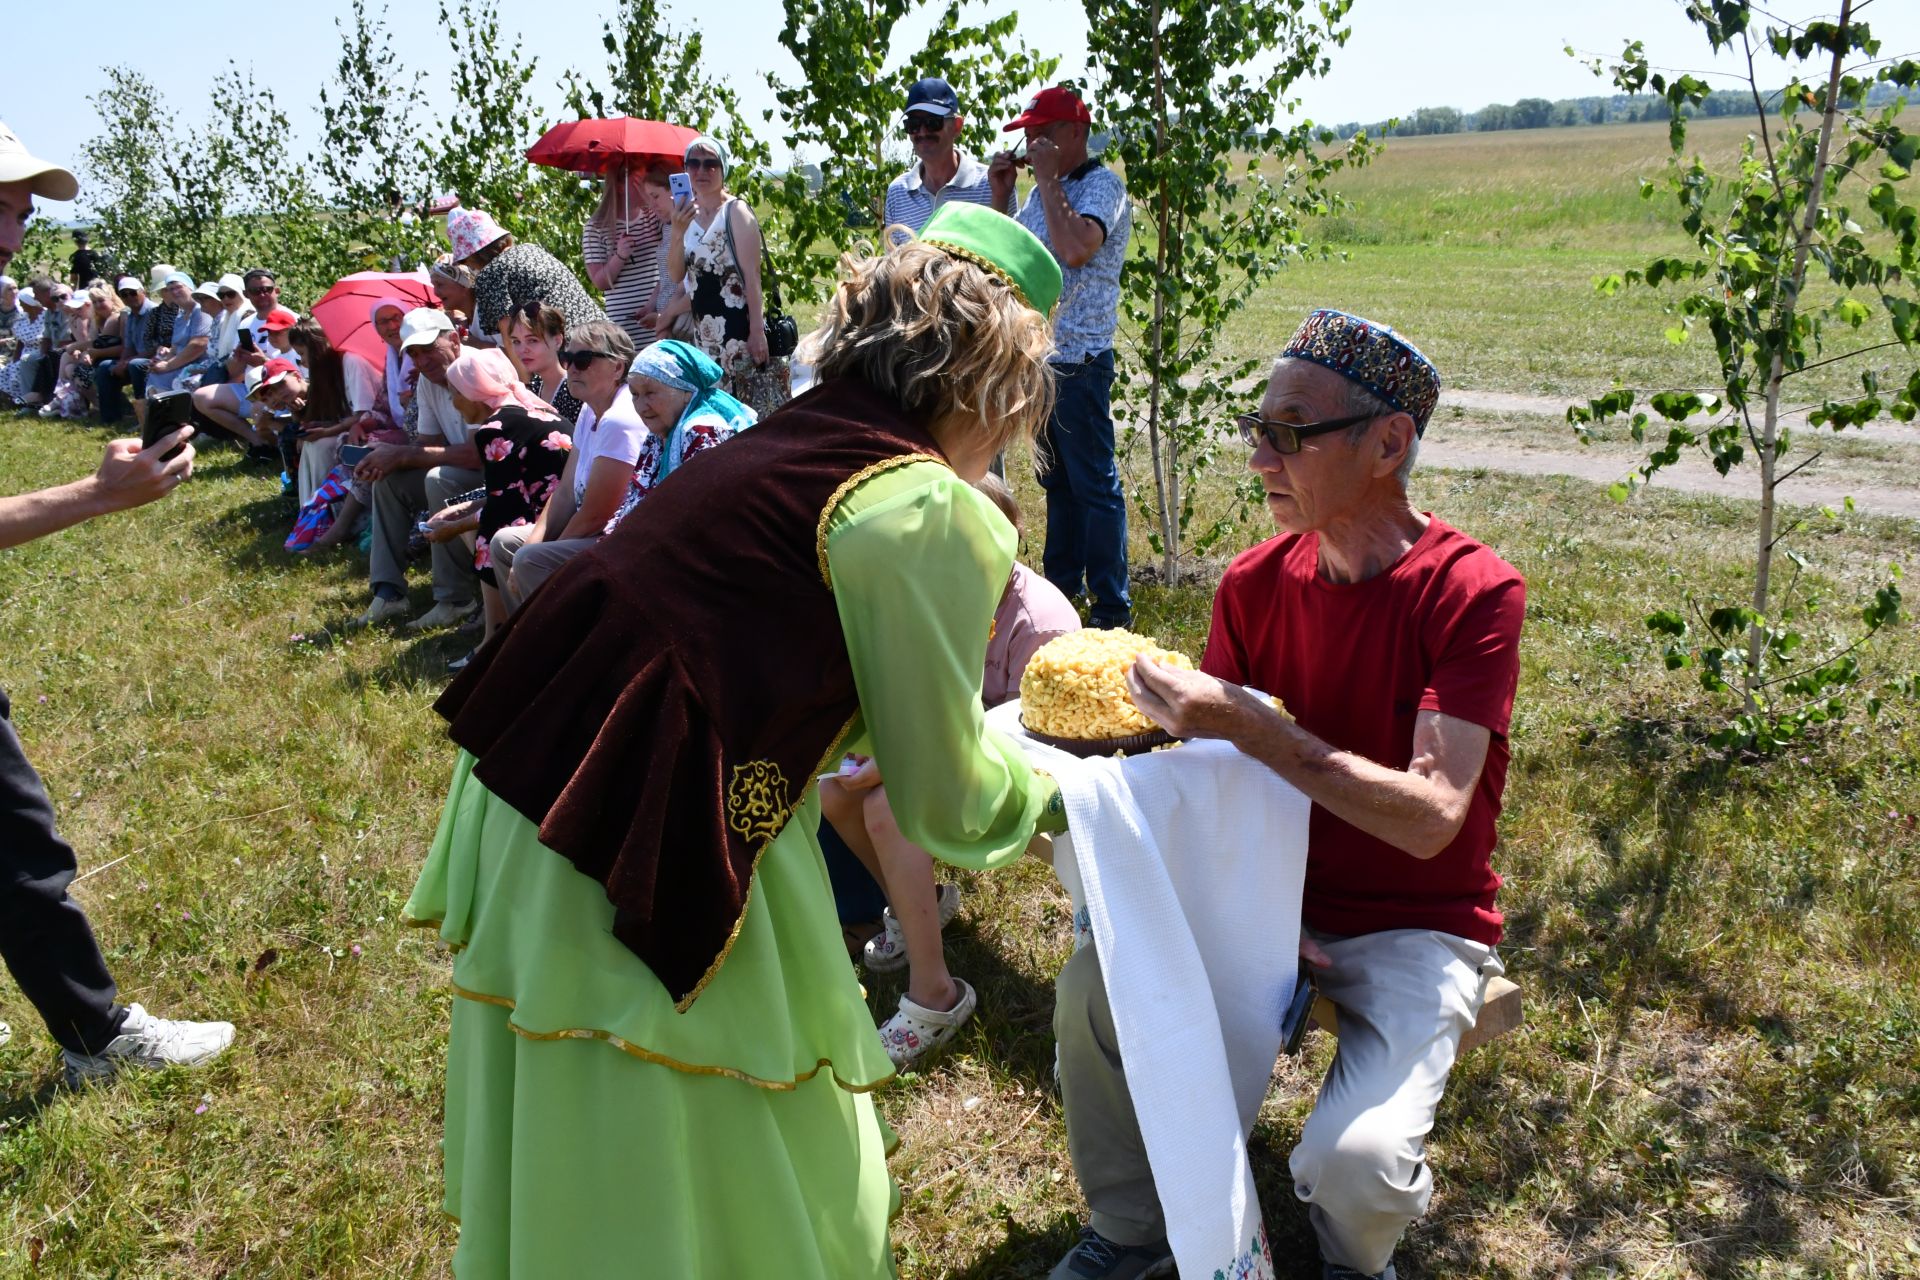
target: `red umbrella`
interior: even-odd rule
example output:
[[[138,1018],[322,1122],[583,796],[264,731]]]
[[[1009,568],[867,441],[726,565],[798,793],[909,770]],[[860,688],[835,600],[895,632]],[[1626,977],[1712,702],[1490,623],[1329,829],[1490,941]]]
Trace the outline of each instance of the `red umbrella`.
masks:
[[[527,153],[527,159],[534,164],[593,175],[607,175],[637,164],[662,164],[675,171],[682,170],[686,146],[700,135],[697,130],[663,122],[623,117],[587,119],[559,124],[548,131]]]
[[[382,298],[396,298],[409,310],[419,307],[437,307],[439,303],[425,271],[402,273],[358,272],[340,279],[310,310],[335,349],[361,356],[379,369],[384,369],[388,348],[372,325],[371,307]]]
[[[700,135],[695,129],[663,122],[624,117],[586,119],[553,126],[527,153],[527,159],[534,164],[598,176],[638,163],[661,163],[674,170],[681,169],[686,145]]]

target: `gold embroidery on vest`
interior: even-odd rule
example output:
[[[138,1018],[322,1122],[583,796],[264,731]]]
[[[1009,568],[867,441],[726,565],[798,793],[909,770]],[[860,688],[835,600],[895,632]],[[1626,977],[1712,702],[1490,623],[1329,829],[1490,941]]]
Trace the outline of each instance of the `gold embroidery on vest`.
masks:
[[[728,789],[726,802],[729,826],[751,843],[773,840],[785,822],[789,807],[786,801],[788,786],[784,773],[777,764],[763,759],[735,766]]]

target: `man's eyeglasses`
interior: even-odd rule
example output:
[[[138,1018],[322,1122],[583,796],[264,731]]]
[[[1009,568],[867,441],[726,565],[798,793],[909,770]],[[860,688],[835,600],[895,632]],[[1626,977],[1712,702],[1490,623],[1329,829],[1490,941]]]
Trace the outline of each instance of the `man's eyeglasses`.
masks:
[[[938,135],[944,127],[945,119],[924,114],[916,113],[905,116],[902,123],[903,131],[907,137],[912,138],[924,135]]]
[[[565,368],[578,372],[585,372],[595,359],[616,359],[609,353],[591,350],[562,350],[557,355],[558,362]]]
[[[718,158],[697,157],[685,159],[684,167],[689,173],[704,170],[719,171],[723,168],[722,163]]]
[[[1266,419],[1257,414],[1240,414],[1235,420],[1244,443],[1251,449],[1257,449],[1263,441],[1277,453],[1287,455],[1298,454],[1303,439],[1358,425],[1380,415],[1367,413],[1313,423],[1291,423]]]

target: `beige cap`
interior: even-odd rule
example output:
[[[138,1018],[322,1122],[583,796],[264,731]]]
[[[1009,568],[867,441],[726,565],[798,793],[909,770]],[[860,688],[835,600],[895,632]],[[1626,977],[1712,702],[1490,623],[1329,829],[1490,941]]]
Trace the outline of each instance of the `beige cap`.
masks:
[[[79,185],[73,174],[65,168],[31,155],[21,141],[4,123],[0,121],[0,184],[28,181],[30,191],[35,195],[58,201],[71,201],[78,195]]]

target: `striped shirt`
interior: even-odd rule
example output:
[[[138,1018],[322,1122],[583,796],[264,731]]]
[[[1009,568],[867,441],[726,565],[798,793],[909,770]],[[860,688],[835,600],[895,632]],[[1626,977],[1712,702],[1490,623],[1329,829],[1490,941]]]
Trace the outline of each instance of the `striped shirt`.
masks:
[[[640,348],[654,341],[653,327],[641,325],[636,316],[651,304],[658,283],[659,249],[665,238],[665,226],[649,212],[640,211],[628,220],[603,229],[589,220],[583,230],[583,258],[588,265],[598,265],[612,260],[620,233],[632,235],[638,243],[631,258],[622,269],[612,286],[602,291],[606,315],[626,330]]]
[[[918,233],[940,205],[952,200],[961,200],[993,207],[987,166],[961,152],[957,152],[960,161],[954,175],[939,191],[929,190],[922,180],[922,164],[918,162],[888,186],[885,201],[885,220],[887,225],[903,225]],[[999,211],[1011,214],[1014,210],[1008,206]]]

